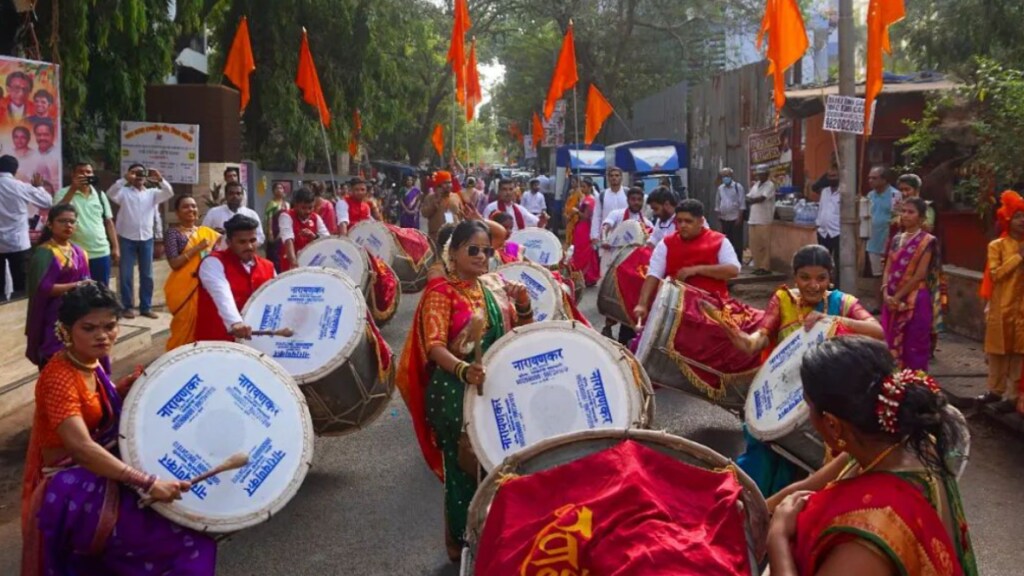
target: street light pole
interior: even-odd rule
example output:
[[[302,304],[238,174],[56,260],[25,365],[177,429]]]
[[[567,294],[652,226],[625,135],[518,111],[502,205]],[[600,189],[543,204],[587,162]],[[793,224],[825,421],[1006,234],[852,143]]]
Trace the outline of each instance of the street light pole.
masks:
[[[858,201],[857,186],[856,134],[841,132],[838,135],[841,194],[840,272],[841,290],[851,294],[856,293],[857,283],[857,245],[859,233],[857,210]],[[855,44],[853,16],[853,0],[839,0],[839,92],[842,96],[855,96],[855,77],[854,58]]]

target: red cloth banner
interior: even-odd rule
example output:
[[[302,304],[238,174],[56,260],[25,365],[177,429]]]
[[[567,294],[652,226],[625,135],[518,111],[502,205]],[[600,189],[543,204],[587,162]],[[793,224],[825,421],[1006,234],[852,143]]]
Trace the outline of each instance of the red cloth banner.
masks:
[[[412,261],[413,265],[417,267],[422,264],[430,248],[429,240],[416,230],[403,228],[389,224],[384,224],[391,232],[400,245],[406,256]]]
[[[512,479],[501,485],[491,506],[478,549],[475,571],[476,575],[567,576],[597,575],[604,576],[723,576],[750,573],[745,532],[745,518],[737,504],[743,490],[731,471],[712,471],[691,466],[638,443],[626,441],[614,447],[549,470]]]
[[[396,305],[399,291],[399,281],[396,275],[384,261],[367,252],[371,267],[375,275],[372,290],[371,306],[374,319],[388,318]]]

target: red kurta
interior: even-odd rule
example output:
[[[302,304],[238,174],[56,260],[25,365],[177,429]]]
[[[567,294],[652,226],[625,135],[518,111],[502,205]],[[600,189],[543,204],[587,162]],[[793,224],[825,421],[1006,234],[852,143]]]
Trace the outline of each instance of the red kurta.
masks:
[[[371,219],[372,214],[371,210],[370,203],[365,201],[356,201],[350,196],[346,196],[344,199],[348,205],[349,215],[349,226],[350,228],[363,221]]]
[[[677,233],[667,236],[664,240],[667,249],[666,268],[666,278],[673,278],[680,269],[693,266],[706,265],[716,265],[720,264],[718,256],[722,243],[726,238],[723,234],[704,228],[698,236],[690,240],[685,240]],[[728,297],[728,287],[725,281],[703,276],[691,276],[686,283],[723,297]]]
[[[240,312],[250,297],[261,285],[274,278],[274,266],[269,260],[255,256],[255,266],[248,272],[239,258],[230,249],[211,253],[209,257],[220,260],[237,307]],[[195,341],[213,340],[218,341],[234,341],[234,337],[228,332],[212,298],[200,280],[197,318],[195,330]]]

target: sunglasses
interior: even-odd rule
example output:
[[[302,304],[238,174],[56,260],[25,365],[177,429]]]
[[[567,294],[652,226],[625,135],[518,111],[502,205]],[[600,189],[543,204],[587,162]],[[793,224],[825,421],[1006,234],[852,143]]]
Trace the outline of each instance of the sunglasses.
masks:
[[[471,245],[467,247],[467,254],[471,257],[475,257],[479,255],[482,251],[486,257],[493,257],[495,251],[493,247],[489,246],[484,247],[475,245]]]

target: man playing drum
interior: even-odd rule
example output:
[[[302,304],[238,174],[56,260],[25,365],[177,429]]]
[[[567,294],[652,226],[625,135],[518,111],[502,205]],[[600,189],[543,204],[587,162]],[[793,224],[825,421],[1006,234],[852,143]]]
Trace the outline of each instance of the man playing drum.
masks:
[[[628,190],[627,197],[627,207],[623,209],[617,209],[607,214],[601,225],[601,259],[602,277],[609,272],[613,260],[612,256],[616,248],[608,243],[607,237],[616,227],[625,222],[630,220],[639,222],[648,233],[652,228],[651,222],[645,218],[642,212],[645,198],[643,188],[633,187]],[[618,341],[626,346],[636,335],[634,329],[622,324],[619,329]],[[603,335],[610,338],[615,321],[607,317],[602,331]]]
[[[338,200],[336,206],[339,234],[346,237],[349,229],[360,222],[370,219],[382,221],[376,205],[366,199],[367,193],[367,184],[362,178],[356,177],[349,181],[350,193]]]
[[[704,206],[699,200],[686,199],[676,209],[676,221],[677,232],[668,236],[657,245],[652,254],[647,276],[638,303],[633,310],[639,324],[647,317],[649,302],[662,279],[673,278],[701,289],[724,297],[728,296],[727,280],[737,277],[741,266],[734,249],[723,234],[704,227]]]
[[[291,204],[291,209],[279,214],[279,239],[281,243],[280,262],[281,270],[286,271],[298,267],[297,254],[310,243],[320,238],[330,236],[329,231],[320,216],[314,212],[315,195],[310,189],[303,187],[294,193]]]
[[[224,223],[227,250],[212,252],[199,266],[199,297],[195,336],[196,341],[212,340],[232,341],[236,338],[251,338],[252,328],[244,323],[240,311],[253,293],[263,284],[275,277],[274,264],[256,254],[259,222],[239,213]]]
[[[483,217],[490,219],[497,213],[505,213],[513,218],[512,231],[518,231],[530,227],[546,227],[548,216],[544,211],[539,216],[531,213],[521,206],[515,203],[514,196],[514,185],[511,179],[502,179],[499,183],[498,199],[487,206]]]

